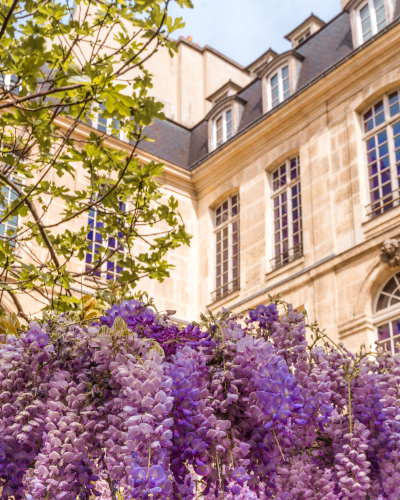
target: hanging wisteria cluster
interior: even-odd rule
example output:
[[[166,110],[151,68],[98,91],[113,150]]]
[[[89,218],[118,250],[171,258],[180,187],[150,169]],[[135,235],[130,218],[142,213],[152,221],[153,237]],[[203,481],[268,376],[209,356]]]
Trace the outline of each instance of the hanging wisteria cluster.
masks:
[[[50,316],[40,322],[32,322],[27,330],[2,335],[0,347],[0,482],[3,499],[50,500],[103,499],[184,500],[201,499],[234,500],[272,499],[281,500],[398,500],[400,496],[400,357],[381,352],[351,354],[341,345],[335,345],[314,325],[307,326],[307,317],[278,300],[279,310],[275,302],[239,316],[228,312],[202,319],[202,323],[182,327],[144,304],[131,300],[112,307],[103,317],[90,323],[74,313]]]

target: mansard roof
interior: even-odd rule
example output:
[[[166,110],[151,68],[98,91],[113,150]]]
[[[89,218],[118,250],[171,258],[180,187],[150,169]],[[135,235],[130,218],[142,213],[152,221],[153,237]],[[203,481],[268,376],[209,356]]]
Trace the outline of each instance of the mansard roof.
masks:
[[[349,13],[345,11],[337,16],[301,44],[296,50],[297,54],[303,59],[297,85],[296,95],[314,81],[321,77],[328,71],[334,68],[354,52]],[[142,142],[138,148],[155,155],[161,159],[190,170],[202,163],[211,153],[208,149],[208,123],[206,118],[190,130],[170,120],[162,121],[156,120],[154,124],[144,132],[156,142]],[[237,133],[229,142],[235,140],[236,135],[263,117],[262,94],[262,83],[259,75],[249,85],[236,94],[236,98],[241,98],[244,103],[244,107]],[[400,0],[396,2],[394,20],[398,20],[400,16]],[[222,148],[228,143],[224,143],[218,149]],[[265,116],[276,111],[271,110]],[[245,69],[249,70],[249,66]]]

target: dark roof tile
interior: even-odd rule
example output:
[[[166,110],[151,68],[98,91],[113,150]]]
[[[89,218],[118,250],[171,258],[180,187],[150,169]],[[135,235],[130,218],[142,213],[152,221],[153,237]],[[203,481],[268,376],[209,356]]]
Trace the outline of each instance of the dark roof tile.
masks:
[[[305,57],[300,72],[297,89],[299,90],[347,55],[353,50],[352,37],[350,23],[350,15],[346,12],[338,16],[330,23],[298,48],[298,52]]]
[[[189,166],[193,165],[202,158],[207,155],[208,151],[208,121],[202,121],[192,130],[191,135],[189,154]]]
[[[189,152],[191,131],[171,121],[161,121],[155,118],[153,125],[144,129],[144,134],[155,141],[153,142],[144,141],[140,143],[139,148],[140,149],[184,168],[188,168],[189,164]]]
[[[242,98],[246,100],[247,102],[244,108],[240,124],[239,125],[239,130],[243,129],[262,115],[262,91],[261,82],[258,78],[249,86],[243,91],[239,94]]]
[[[297,89],[299,91],[323,73],[328,70],[353,51],[352,37],[350,23],[350,15],[346,12],[342,12],[328,24],[302,44],[296,51],[304,57],[301,69]],[[208,154],[208,122],[204,120],[194,127],[191,131],[171,121],[160,121],[156,120],[153,126],[146,129],[147,135],[156,141],[152,143],[146,142],[141,144],[139,148],[184,168],[188,168],[197,163]],[[238,131],[243,130],[262,116],[262,84],[260,79],[256,79],[242,91],[237,94],[246,101]],[[400,18],[400,0],[397,0],[394,15],[394,19]]]

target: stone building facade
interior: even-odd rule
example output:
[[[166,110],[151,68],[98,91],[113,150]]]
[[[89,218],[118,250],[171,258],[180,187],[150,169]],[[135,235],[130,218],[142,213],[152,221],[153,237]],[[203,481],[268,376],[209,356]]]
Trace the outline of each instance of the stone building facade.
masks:
[[[181,248],[171,253],[167,259],[177,267],[163,284],[145,280],[141,285],[156,301],[160,309],[175,309],[180,320],[197,319],[200,312],[229,308],[240,311],[268,301],[268,296],[280,293],[297,308],[306,308],[311,321],[318,320],[335,341],[342,341],[352,350],[379,340],[394,350],[400,327],[400,272],[397,241],[386,242],[400,236],[400,0],[342,0],[342,12],[327,24],[312,14],[287,36],[293,47],[280,55],[270,49],[245,68],[208,46],[200,47],[190,40],[179,38],[177,55],[172,59],[162,49],[148,62],[147,69],[154,74],[154,96],[164,103],[167,120],[155,122],[145,133],[155,141],[141,143],[139,155],[144,162],[155,158],[166,165],[162,181],[166,193],[178,198],[180,212],[192,237],[191,249]],[[130,148],[122,137],[109,137],[109,143],[116,147]]]
[[[172,276],[161,288],[178,309],[177,316],[187,319],[206,309],[217,310],[224,306],[238,311],[268,301],[268,296],[280,293],[296,307],[305,307],[311,320],[317,319],[336,341],[342,341],[354,351],[363,343],[371,345],[378,339],[395,346],[400,314],[400,283],[395,276],[399,270],[380,259],[383,242],[400,235],[399,177],[400,173],[400,0],[342,1],[342,12],[326,24],[312,14],[288,35],[293,48],[282,54],[269,50],[245,69],[207,46],[202,48],[188,40],[180,39],[177,59],[169,60],[161,52],[151,62],[155,80],[154,93],[165,105],[168,121],[156,123],[148,133],[156,142],[146,144],[146,154],[166,162],[165,187],[177,193],[194,238],[189,261],[175,254],[170,258],[178,265]]]

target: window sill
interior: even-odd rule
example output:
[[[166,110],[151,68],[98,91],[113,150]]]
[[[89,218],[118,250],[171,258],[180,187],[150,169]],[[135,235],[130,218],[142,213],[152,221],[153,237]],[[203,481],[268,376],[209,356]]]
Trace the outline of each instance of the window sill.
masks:
[[[206,306],[208,308],[213,308],[217,307],[219,308],[231,301],[231,300],[236,298],[239,297],[240,293],[240,289],[236,289],[236,290],[231,292],[223,297],[213,302],[212,302]]]
[[[284,274],[289,271],[291,271],[295,268],[300,268],[298,270],[304,266],[304,255],[303,255],[282,266],[278,268],[273,270],[266,274],[266,280],[268,281],[273,279]]]
[[[365,221],[362,225],[365,238],[369,239],[393,227],[396,223],[400,224],[400,206],[397,206],[378,216],[371,220]]]

